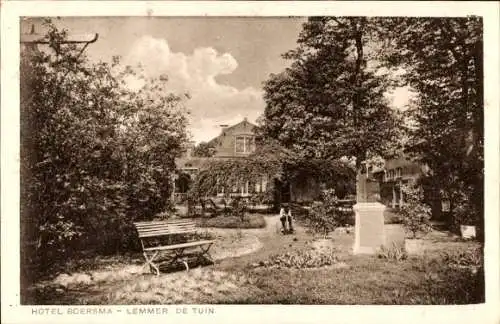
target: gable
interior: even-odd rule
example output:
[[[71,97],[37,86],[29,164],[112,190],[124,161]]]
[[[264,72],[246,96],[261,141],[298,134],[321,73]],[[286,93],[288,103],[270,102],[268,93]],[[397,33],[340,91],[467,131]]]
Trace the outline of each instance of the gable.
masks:
[[[214,138],[207,143],[212,144],[216,145],[223,141],[227,136],[246,135],[254,135],[254,132],[256,127],[257,126],[245,120],[243,120],[243,121],[230,127],[228,127],[222,130],[220,135]]]
[[[236,138],[240,136],[248,136],[252,137],[255,136],[255,131],[256,125],[249,122],[246,119],[241,122],[230,127],[224,128],[221,132],[221,134],[208,142],[211,145],[215,148],[215,157],[230,156],[234,156],[236,157],[241,156],[248,155],[248,153],[240,153],[235,151],[236,143]]]

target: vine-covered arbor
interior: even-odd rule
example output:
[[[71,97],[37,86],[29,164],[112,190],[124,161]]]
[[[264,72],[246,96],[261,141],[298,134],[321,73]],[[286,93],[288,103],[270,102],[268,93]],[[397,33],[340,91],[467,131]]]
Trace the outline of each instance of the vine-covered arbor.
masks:
[[[331,159],[306,159],[295,154],[291,151],[275,144],[268,144],[262,146],[254,153],[247,158],[218,160],[213,160],[200,170],[193,182],[189,192],[191,198],[196,200],[205,197],[212,197],[216,196],[231,197],[233,192],[232,188],[247,185],[259,187],[262,178],[267,183],[249,197],[254,204],[269,204],[276,205],[283,201],[287,202],[296,198],[292,193],[293,189],[302,186],[314,186],[313,192],[318,192],[324,189],[333,188],[343,195],[353,193],[355,189],[355,171],[347,162]],[[291,191],[288,195],[286,190]]]

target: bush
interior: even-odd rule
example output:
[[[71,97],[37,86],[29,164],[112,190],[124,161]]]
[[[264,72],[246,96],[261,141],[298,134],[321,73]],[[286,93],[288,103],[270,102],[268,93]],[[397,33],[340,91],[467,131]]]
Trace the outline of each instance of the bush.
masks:
[[[334,231],[336,227],[342,226],[346,224],[346,213],[338,211],[338,200],[335,194],[335,190],[328,190],[323,192],[323,200],[321,203],[313,205],[312,209],[308,216],[311,225],[313,230],[318,233],[322,233],[326,237],[330,231]]]
[[[383,259],[397,261],[401,261],[407,259],[407,255],[403,247],[399,246],[395,243],[394,243],[389,247],[385,246],[381,246],[381,247],[377,252],[377,257]]]
[[[230,205],[231,211],[233,215],[239,217],[242,223],[243,222],[244,222],[247,209],[247,205],[246,200],[241,198],[242,197],[235,197],[231,200]]]
[[[271,256],[268,261],[263,261],[258,265],[264,266],[275,267],[294,268],[298,269],[309,268],[315,268],[337,264],[339,261],[336,251],[332,250],[322,251],[311,250],[309,251],[296,251],[296,252],[280,254]]]
[[[465,251],[461,251],[445,252],[440,255],[444,263],[451,265],[477,267],[483,266],[484,262],[484,254],[481,248],[471,248]]]
[[[429,231],[431,227],[429,222],[431,217],[431,209],[424,201],[423,191],[421,187],[411,184],[409,185],[403,186],[402,190],[404,195],[405,201],[400,210],[401,217],[403,226],[406,232],[409,233],[411,238],[416,238],[418,233],[424,233]]]
[[[232,215],[227,216],[225,215],[221,215],[211,218],[204,219],[200,219],[197,224],[201,227],[229,228],[242,228],[240,229],[249,228],[263,228],[266,226],[266,222],[264,218],[261,214],[248,214],[242,222],[240,217]]]

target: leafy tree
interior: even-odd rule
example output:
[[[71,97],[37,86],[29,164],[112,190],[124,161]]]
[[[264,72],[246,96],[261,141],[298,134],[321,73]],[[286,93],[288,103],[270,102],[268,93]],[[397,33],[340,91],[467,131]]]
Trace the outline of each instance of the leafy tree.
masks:
[[[212,157],[215,153],[215,147],[211,144],[205,142],[201,142],[196,146],[195,147],[193,151],[193,155],[197,157]]]
[[[325,158],[355,157],[357,168],[361,168],[361,162],[373,155],[387,153],[397,134],[396,130],[399,123],[396,113],[389,107],[384,95],[389,85],[367,64],[371,37],[375,34],[372,20],[367,18],[349,17],[338,18],[332,17],[313,17],[306,22],[298,39],[298,48],[284,54],[284,58],[292,61],[291,66],[281,73],[271,76],[264,85],[266,106],[261,129],[261,136],[276,139],[285,147],[294,151],[296,155],[306,160],[312,157]]]
[[[483,56],[482,19],[477,17],[465,18],[400,18],[380,21],[386,40],[385,60],[389,68],[403,70],[402,81],[416,90],[417,96],[408,113],[413,122],[408,151],[414,154],[416,158],[430,167],[429,180],[434,188],[439,201],[439,193],[451,201],[451,209],[460,208],[458,201],[461,200],[462,193],[466,193],[471,207],[469,211],[476,216],[477,224],[483,226],[484,141],[483,125],[484,121],[483,82]]]
[[[24,262],[36,261],[40,265],[49,267],[55,259],[63,259],[74,251],[93,248],[100,252],[113,252],[135,243],[132,220],[146,219],[169,206],[170,174],[175,168],[174,159],[182,150],[182,144],[186,138],[185,129],[186,121],[182,106],[182,98],[169,94],[164,79],[144,80],[144,85],[139,91],[132,91],[127,85],[126,78],[137,77],[131,67],[121,68],[118,57],[111,63],[91,63],[75,44],[61,44],[67,35],[49,23],[47,37],[50,44],[46,48],[22,52],[21,63],[21,236],[23,243],[35,242],[34,246],[22,247]]]

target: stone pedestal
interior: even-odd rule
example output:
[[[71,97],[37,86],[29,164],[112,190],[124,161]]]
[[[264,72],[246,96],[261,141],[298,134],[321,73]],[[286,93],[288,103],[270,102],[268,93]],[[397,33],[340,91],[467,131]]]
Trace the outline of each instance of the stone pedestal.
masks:
[[[358,202],[353,208],[355,212],[355,241],[353,250],[354,254],[362,254],[360,253],[372,254],[376,252],[381,246],[385,244],[384,221],[384,211],[386,207],[382,204],[378,202]]]

